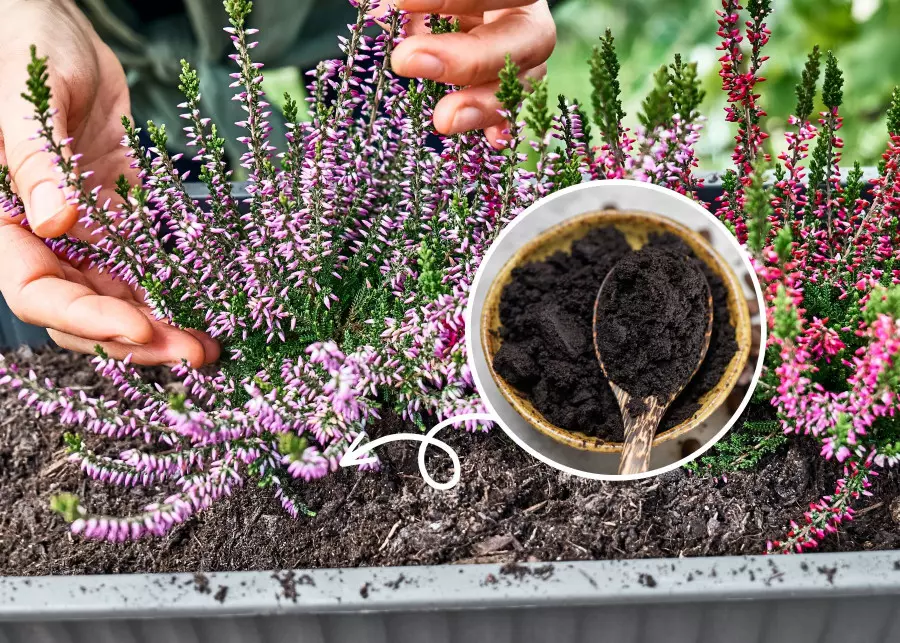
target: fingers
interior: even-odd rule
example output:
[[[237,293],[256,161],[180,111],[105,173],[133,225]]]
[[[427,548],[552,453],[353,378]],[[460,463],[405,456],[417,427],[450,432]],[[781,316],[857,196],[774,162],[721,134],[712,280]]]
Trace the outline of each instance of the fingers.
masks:
[[[506,124],[492,126],[486,129],[485,130],[485,135],[492,147],[499,149],[503,148],[509,139],[508,135],[506,133]]]
[[[120,340],[134,345],[145,344],[153,340],[153,326],[134,304],[115,297],[99,295],[85,283],[79,283],[68,280],[59,260],[43,242],[21,226],[0,222],[0,289],[12,311],[23,321],[95,341]]]
[[[433,13],[455,15],[482,15],[484,12],[519,7],[533,4],[536,0],[396,0],[397,8],[413,13]]]
[[[221,356],[221,345],[207,334],[198,330],[192,329],[186,329],[185,331],[198,340],[202,345],[204,352],[204,363],[208,364],[218,361]]]
[[[531,69],[544,63],[552,52],[556,38],[555,27],[545,2],[538,2],[524,9],[502,12],[494,19],[476,27],[467,33],[423,34],[410,36],[398,45],[391,57],[392,68],[399,74],[404,76],[425,78],[459,86],[479,85],[495,81],[507,55],[522,69]]]
[[[498,112],[502,108],[496,96],[499,86],[499,80],[489,83],[465,89],[448,94],[436,105],[433,116],[435,128],[443,134],[450,135],[472,130],[489,129],[503,124],[504,119]],[[524,80],[544,77],[547,66],[543,64],[519,76]]]
[[[145,365],[166,365],[173,366],[180,365],[184,359],[190,366],[198,368],[218,357],[218,345],[209,344],[212,352],[208,355],[203,342],[191,332],[180,330],[165,323],[152,320],[152,340],[145,345],[135,346],[120,342],[100,342],[80,336],[53,330],[49,331],[50,336],[60,347],[82,353],[93,353],[98,344],[111,358],[121,360],[131,354],[133,363]],[[153,318],[149,309],[141,309],[148,322]]]
[[[60,185],[61,176],[53,161],[53,155],[44,149],[46,143],[34,137],[39,125],[32,119],[33,107],[15,92],[8,92],[0,101],[0,143],[14,185],[24,204],[29,225],[35,234],[44,237],[59,236],[71,228],[78,218],[76,207],[68,203]],[[55,140],[62,140],[68,136],[64,118],[57,115],[53,120]],[[19,86],[10,80],[10,86]]]
[[[126,283],[115,278],[106,273],[101,273],[93,268],[82,267],[70,270],[73,274],[70,278],[67,264],[63,264],[68,280],[83,283],[98,294],[119,299],[134,304],[138,303],[135,291]]]

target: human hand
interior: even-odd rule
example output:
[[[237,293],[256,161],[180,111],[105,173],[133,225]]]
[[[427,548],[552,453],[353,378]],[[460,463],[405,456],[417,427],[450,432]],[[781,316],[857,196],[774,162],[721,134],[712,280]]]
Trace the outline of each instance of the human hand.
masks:
[[[542,77],[546,71],[546,63],[556,44],[556,29],[546,0],[396,0],[397,7],[415,14],[408,30],[410,35],[392,52],[391,63],[393,70],[404,76],[430,79],[465,88],[445,96],[434,109],[434,125],[442,134],[453,134],[482,128],[493,145],[497,146],[503,137],[504,120],[499,114],[500,105],[495,96],[499,86],[498,77],[508,53],[523,72],[523,77]],[[458,16],[461,21],[461,32],[437,35],[431,34],[425,26],[425,15],[434,14]]]
[[[146,364],[175,364],[184,359],[196,367],[219,357],[219,344],[198,331],[183,331],[155,319],[140,295],[121,282],[55,255],[39,237],[51,238],[67,233],[89,242],[92,233],[78,222],[79,214],[59,187],[60,175],[42,141],[33,139],[37,126],[31,118],[32,106],[19,95],[26,85],[30,46],[34,43],[40,56],[48,56],[51,104],[57,111],[53,123],[57,140],[73,137],[68,153],[81,154],[80,170],[94,172],[87,186],[103,185],[98,201],[115,200],[115,180],[123,174],[134,183],[137,177],[121,144],[123,136],[119,116],[130,113],[129,94],[124,72],[114,53],[99,38],[86,18],[70,0],[0,0],[0,147],[0,164],[9,166],[13,185],[25,206],[28,228],[0,209],[0,291],[15,314],[25,322],[47,327],[52,339],[63,348],[90,353],[98,343],[112,357],[121,359],[131,353],[135,362]]]

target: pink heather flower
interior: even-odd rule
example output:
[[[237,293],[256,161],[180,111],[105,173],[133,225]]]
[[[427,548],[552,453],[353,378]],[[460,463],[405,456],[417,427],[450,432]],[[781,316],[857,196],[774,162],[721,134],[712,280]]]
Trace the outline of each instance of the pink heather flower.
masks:
[[[814,317],[798,341],[803,344],[814,360],[824,358],[826,362],[830,362],[830,358],[836,355],[846,347],[835,330],[827,326],[828,318],[822,320]]]

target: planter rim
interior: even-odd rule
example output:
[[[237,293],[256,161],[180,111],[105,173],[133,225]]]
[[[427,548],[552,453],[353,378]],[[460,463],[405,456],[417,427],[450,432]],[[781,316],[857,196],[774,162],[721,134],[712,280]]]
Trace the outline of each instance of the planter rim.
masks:
[[[197,617],[235,615],[393,612],[525,607],[561,607],[759,600],[900,594],[900,551],[790,555],[538,563],[518,565],[504,571],[501,565],[444,565],[303,570],[293,572],[296,600],[285,596],[285,572],[224,572],[204,574],[210,591],[200,592],[193,573],[49,576],[0,578],[0,621]],[[221,602],[214,597],[221,587],[229,588]]]

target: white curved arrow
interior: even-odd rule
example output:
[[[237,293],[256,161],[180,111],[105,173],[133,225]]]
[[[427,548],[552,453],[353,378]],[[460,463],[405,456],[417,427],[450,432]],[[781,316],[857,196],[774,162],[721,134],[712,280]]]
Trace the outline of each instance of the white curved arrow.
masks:
[[[427,484],[438,490],[445,491],[454,487],[460,481],[461,469],[458,455],[450,446],[433,436],[448,425],[474,420],[496,422],[493,415],[485,413],[468,413],[445,419],[437,424],[425,434],[402,433],[386,435],[361,445],[361,443],[367,436],[365,432],[359,433],[339,461],[341,467],[357,466],[376,463],[378,459],[374,456],[365,457],[365,454],[382,445],[392,442],[406,440],[420,442],[418,457],[418,464],[421,475]],[[433,479],[428,472],[425,465],[425,452],[430,445],[441,449],[450,457],[453,463],[453,475],[448,482],[440,483]]]

